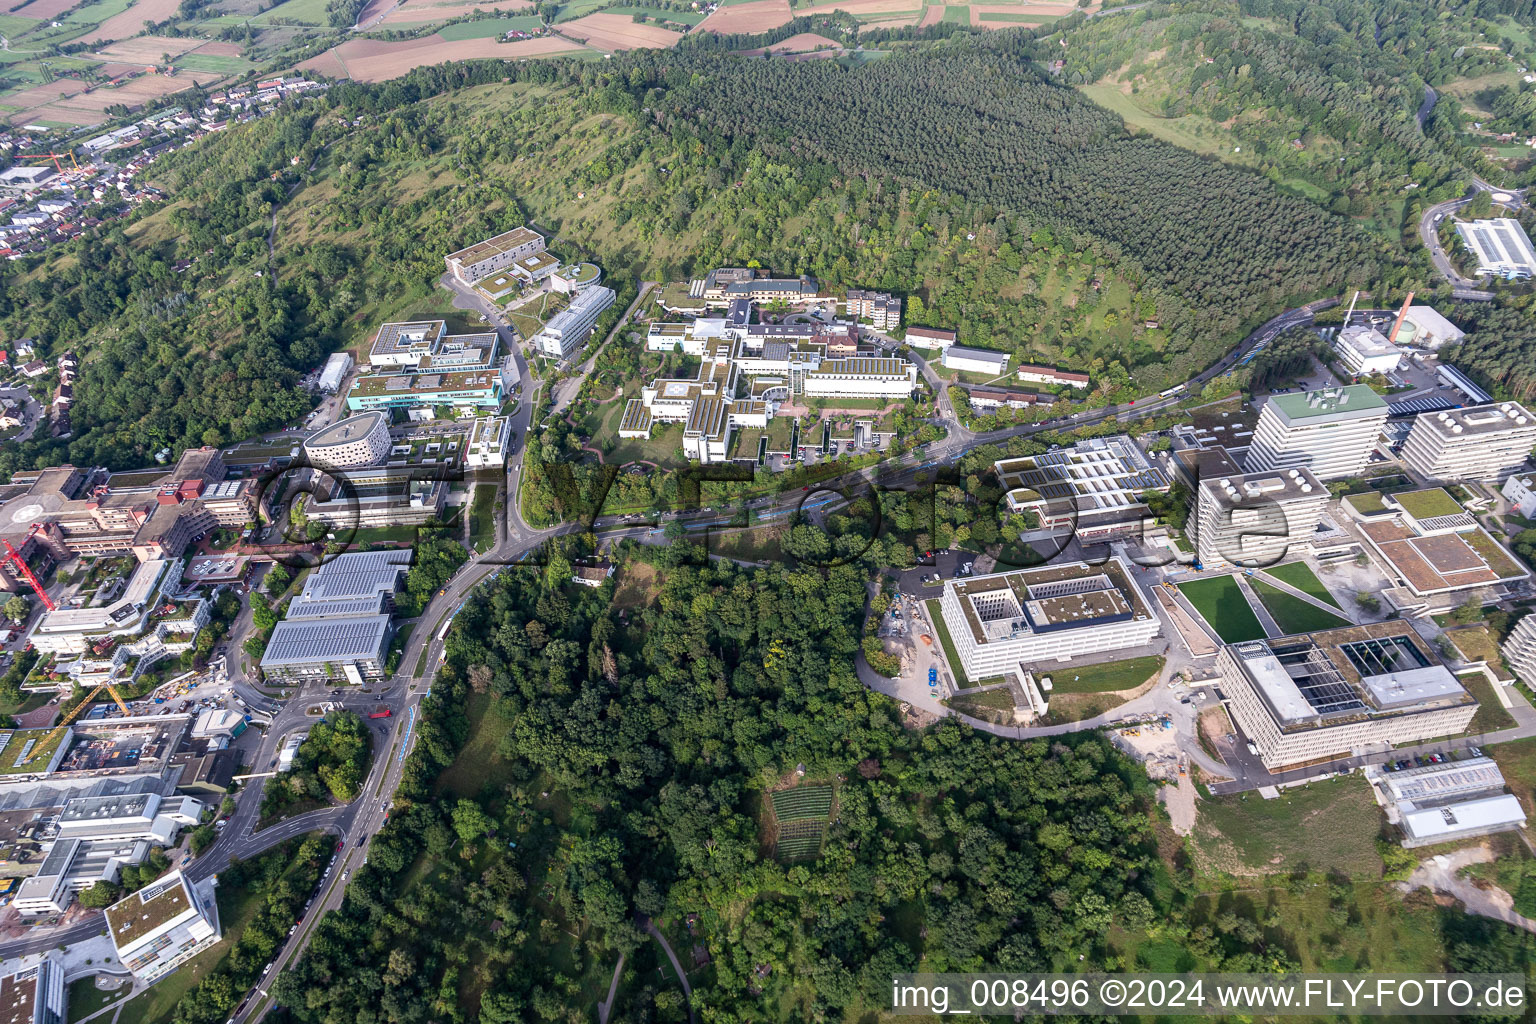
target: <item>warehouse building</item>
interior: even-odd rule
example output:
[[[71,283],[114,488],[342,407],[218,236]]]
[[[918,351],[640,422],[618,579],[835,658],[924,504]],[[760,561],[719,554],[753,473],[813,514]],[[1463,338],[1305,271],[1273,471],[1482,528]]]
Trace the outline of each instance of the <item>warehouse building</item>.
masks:
[[[1259,567],[1278,564],[1295,548],[1306,544],[1317,528],[1330,496],[1326,487],[1306,468],[1296,468],[1266,473],[1208,477],[1200,480],[1196,491],[1194,525],[1197,555],[1206,568],[1228,565]]]
[[[150,984],[217,942],[221,936],[217,908],[211,893],[194,887],[180,871],[173,871],[106,909],[107,929],[121,962],[141,982]]]
[[[1479,705],[1407,622],[1390,621],[1228,645],[1219,652],[1217,662],[1232,715],[1270,771],[1386,750],[1395,745],[1464,733]]]
[[[942,364],[945,368],[986,374],[990,376],[999,376],[1006,373],[1009,353],[954,345],[950,345],[943,350]]]
[[[1352,385],[1302,393],[1271,396],[1261,411],[1246,459],[1245,470],[1254,473],[1302,467],[1310,469],[1316,478],[1325,482],[1359,475],[1366,466],[1387,418],[1387,403],[1367,385]]]
[[[323,368],[317,384],[320,391],[329,394],[333,394],[337,391],[354,364],[354,360],[350,354],[340,351],[329,356]]]
[[[444,258],[448,269],[462,284],[471,285],[491,274],[510,268],[515,269],[517,261],[542,252],[545,248],[545,238],[527,227],[518,227],[448,255]]]
[[[1522,225],[1514,218],[1493,218],[1467,222],[1459,221],[1455,225],[1458,234],[1479,263],[1475,274],[1498,277],[1507,280],[1524,280],[1536,275],[1536,253]]]
[[[1111,557],[1101,565],[1073,563],[946,581],[940,607],[963,671],[971,679],[983,679],[1009,672],[1024,673],[1033,663],[1068,661],[1077,656],[1145,645],[1159,633],[1161,626],[1119,558]]]
[[[1443,411],[1417,416],[1402,451],[1402,460],[1415,475],[1429,482],[1453,482],[1467,480],[1501,480],[1519,471],[1536,445],[1536,419],[1520,404],[1512,401]]]

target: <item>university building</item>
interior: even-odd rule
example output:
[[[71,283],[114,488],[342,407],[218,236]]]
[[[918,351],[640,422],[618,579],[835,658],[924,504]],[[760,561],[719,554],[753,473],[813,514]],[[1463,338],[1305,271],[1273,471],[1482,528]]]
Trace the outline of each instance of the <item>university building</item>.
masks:
[[[1387,403],[1367,385],[1351,385],[1302,393],[1271,396],[1261,411],[1246,459],[1246,471],[1256,473],[1302,467],[1310,469],[1316,478],[1324,482],[1358,476],[1366,466],[1388,417]]]

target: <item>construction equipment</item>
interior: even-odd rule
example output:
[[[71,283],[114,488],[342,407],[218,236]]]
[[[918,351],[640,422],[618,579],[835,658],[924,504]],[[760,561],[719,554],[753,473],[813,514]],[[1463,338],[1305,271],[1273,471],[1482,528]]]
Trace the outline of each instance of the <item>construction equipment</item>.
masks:
[[[45,739],[34,746],[34,753],[19,765],[29,764],[45,750],[49,750],[67,728],[90,704],[103,689],[107,690],[125,716],[130,714],[128,707],[118,693],[114,685],[110,683],[102,683],[89,692],[58,724]]]
[[[70,161],[73,170],[77,172],[81,169],[73,153],[69,152],[62,154],[55,153],[41,154],[29,154],[19,158],[26,161],[39,160],[53,160],[57,171],[62,174],[66,169],[61,161],[66,158]]]
[[[29,584],[49,612],[57,611],[57,606],[47,593],[41,582],[9,540],[2,540],[5,555],[0,558],[0,565],[15,568]]]

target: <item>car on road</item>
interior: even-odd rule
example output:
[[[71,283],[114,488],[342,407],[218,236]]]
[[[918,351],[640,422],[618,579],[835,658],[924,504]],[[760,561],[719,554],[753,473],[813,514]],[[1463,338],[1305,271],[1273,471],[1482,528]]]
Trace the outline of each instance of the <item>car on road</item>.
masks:
[[[338,840],[334,852],[339,853],[341,852],[344,846],[344,840]]]

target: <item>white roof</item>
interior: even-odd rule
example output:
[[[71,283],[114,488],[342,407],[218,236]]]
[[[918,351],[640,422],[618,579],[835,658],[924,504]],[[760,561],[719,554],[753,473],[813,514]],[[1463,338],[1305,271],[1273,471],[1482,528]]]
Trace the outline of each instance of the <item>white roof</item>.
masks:
[[[1526,816],[1518,800],[1514,795],[1503,794],[1489,797],[1407,812],[1402,816],[1402,827],[1409,836],[1416,839],[1426,839],[1509,825],[1524,825]]]
[[[1361,682],[1369,691],[1378,707],[1384,709],[1452,697],[1465,692],[1464,688],[1452,673],[1442,665],[1430,665],[1414,669],[1363,677]]]

